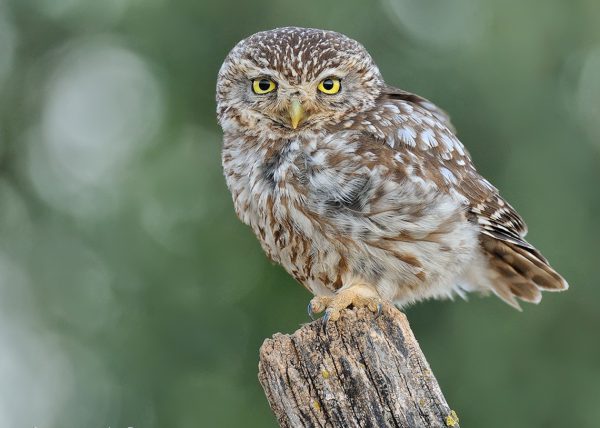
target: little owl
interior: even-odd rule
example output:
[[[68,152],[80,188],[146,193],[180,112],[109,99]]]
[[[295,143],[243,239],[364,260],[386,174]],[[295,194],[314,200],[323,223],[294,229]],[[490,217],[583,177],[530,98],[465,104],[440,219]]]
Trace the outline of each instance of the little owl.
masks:
[[[283,28],[257,33],[236,44],[219,71],[217,86],[217,114],[224,133],[222,159],[225,176],[239,218],[253,229],[267,255],[315,295],[309,304],[309,313],[325,311],[325,319],[336,320],[344,308],[365,306],[375,312],[383,300],[400,306],[428,298],[446,298],[472,291],[491,292],[518,309],[517,298],[534,304],[541,301],[541,291],[564,291],[569,285],[524,238],[527,228],[521,217],[499,194],[498,190],[477,172],[468,153],[457,137],[447,114],[426,99],[386,84],[373,60],[361,44],[339,33],[315,29]]]

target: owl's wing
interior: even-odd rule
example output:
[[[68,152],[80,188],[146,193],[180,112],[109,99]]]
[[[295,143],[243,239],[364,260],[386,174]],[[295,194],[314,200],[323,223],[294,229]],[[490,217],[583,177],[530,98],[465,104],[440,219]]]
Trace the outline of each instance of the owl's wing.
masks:
[[[488,257],[493,273],[495,292],[511,305],[518,307],[514,295],[529,302],[538,302],[541,298],[540,290],[564,290],[569,286],[564,279],[552,269],[541,253],[524,239],[528,228],[516,210],[501,197],[497,189],[477,173],[468,152],[457,138],[446,114],[430,102],[422,98],[394,88],[388,88],[379,101],[378,114],[367,118],[378,131],[372,135],[380,140],[384,136],[385,143],[393,148],[404,164],[409,164],[412,174],[434,183],[438,189],[452,194],[464,204],[469,219],[480,226],[480,239],[483,251]]]
[[[401,152],[411,151],[414,155],[412,161],[417,161],[422,177],[432,181],[441,189],[455,192],[464,197],[473,219],[478,221],[482,228],[482,232],[499,239],[505,239],[524,246],[529,245],[522,239],[527,233],[526,224],[520,216],[499,194],[498,190],[476,172],[469,153],[456,136],[448,115],[433,103],[421,97],[399,89],[388,86],[380,105],[385,113],[388,99],[399,111],[399,115],[386,115],[389,125],[385,132],[386,136],[392,136],[392,140],[386,142]]]
[[[454,192],[463,197],[472,219],[480,225],[483,233],[497,239],[505,240],[525,248],[534,248],[523,239],[527,232],[527,226],[517,211],[501,197],[497,189],[477,173],[467,150],[456,137],[448,115],[442,110],[426,99],[393,87],[388,87],[379,104],[385,113],[389,109],[385,107],[390,100],[399,111],[400,115],[383,115],[388,120],[381,125],[389,125],[384,134],[393,138],[386,143],[401,152],[410,151],[413,155],[411,161],[418,164],[417,173],[423,174],[422,178],[431,180],[441,189]]]

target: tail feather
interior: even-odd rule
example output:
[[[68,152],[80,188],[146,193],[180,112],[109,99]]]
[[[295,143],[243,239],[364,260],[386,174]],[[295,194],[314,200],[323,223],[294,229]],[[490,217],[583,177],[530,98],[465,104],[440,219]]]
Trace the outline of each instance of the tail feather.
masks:
[[[541,291],[562,291],[568,288],[567,282],[551,267],[543,256],[533,247],[529,248],[510,242],[498,240],[490,237],[483,237],[482,244],[484,249],[488,256],[490,267],[493,273],[493,290],[499,297],[512,306],[520,309],[516,297],[524,301],[532,303],[540,303],[542,296]]]

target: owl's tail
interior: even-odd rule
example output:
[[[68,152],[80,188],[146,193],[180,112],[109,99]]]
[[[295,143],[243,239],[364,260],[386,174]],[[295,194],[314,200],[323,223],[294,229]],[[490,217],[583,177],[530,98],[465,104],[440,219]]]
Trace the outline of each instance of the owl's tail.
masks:
[[[532,303],[540,303],[542,296],[541,291],[562,291],[568,289],[568,283],[551,267],[546,259],[533,247],[525,247],[508,241],[504,241],[489,237],[484,237],[482,243],[484,249],[488,256],[491,272],[494,293],[507,303],[520,310],[520,306],[516,298]]]

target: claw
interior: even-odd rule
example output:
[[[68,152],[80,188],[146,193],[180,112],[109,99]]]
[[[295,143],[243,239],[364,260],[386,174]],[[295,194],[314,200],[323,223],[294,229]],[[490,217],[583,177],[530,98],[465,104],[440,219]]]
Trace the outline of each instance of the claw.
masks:
[[[307,308],[307,312],[312,321],[315,321],[315,319],[313,311],[311,302],[309,302]]]
[[[382,306],[383,306],[381,302],[377,304],[377,311],[375,317],[375,319],[379,318],[379,317],[382,313]]]
[[[322,327],[325,332],[331,314],[331,310],[327,309],[329,310],[326,310],[322,318]]]

